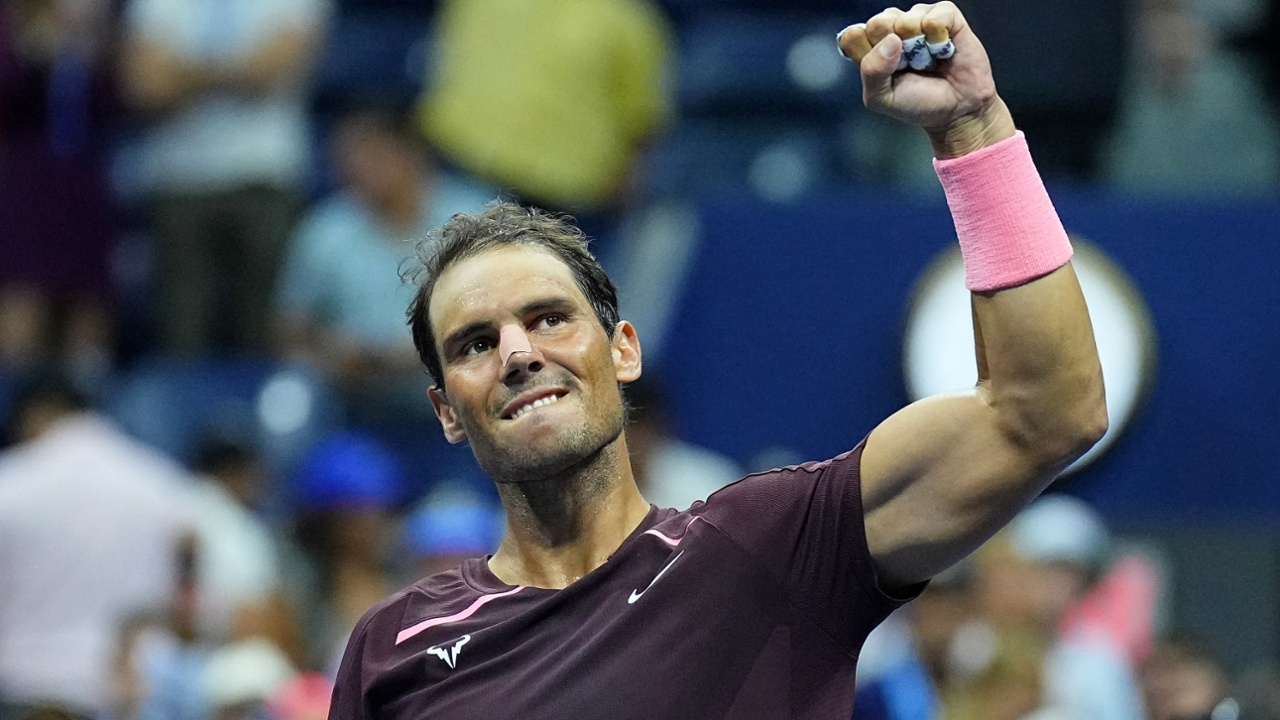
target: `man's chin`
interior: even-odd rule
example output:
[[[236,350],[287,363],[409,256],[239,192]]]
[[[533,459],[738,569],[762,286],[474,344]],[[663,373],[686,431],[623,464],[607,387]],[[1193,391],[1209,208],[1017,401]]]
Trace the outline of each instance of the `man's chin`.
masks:
[[[603,438],[579,437],[552,447],[529,446],[492,452],[489,457],[483,459],[476,453],[476,458],[482,469],[496,482],[502,484],[511,484],[543,481],[566,475],[594,462],[603,450],[617,439],[618,434],[612,434]]]

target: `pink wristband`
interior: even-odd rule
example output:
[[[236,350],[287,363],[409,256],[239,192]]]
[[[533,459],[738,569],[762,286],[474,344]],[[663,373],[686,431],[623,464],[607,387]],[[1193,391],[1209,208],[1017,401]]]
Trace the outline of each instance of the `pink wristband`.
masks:
[[[1031,158],[1024,135],[1020,130],[1012,137],[961,157],[933,162],[944,189],[956,229],[965,266],[967,287],[974,292],[992,291],[1024,284],[1062,267],[1071,259],[1073,251],[1066,232],[1054,208]]]

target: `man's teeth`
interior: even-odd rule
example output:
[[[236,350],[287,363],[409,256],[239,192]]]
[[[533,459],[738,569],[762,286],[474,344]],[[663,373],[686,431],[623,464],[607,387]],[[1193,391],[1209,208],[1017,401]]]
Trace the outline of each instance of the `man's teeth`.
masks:
[[[554,395],[540,398],[532,403],[523,406],[516,411],[512,416],[513,420],[531,411],[536,408],[551,404],[559,400],[558,396]]]

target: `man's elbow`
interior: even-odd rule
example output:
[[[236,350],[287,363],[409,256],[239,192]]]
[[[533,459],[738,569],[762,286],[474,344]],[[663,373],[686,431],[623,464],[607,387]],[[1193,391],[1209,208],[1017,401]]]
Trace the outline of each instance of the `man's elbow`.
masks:
[[[1040,435],[1047,462],[1065,465],[1075,461],[1102,439],[1109,427],[1109,419],[1101,377],[1077,390],[1070,400],[1059,404],[1054,420],[1046,424],[1045,432]]]
[[[1109,418],[1104,395],[1100,391],[1096,398],[1091,400],[1076,412],[1076,416],[1072,422],[1073,434],[1076,444],[1072,459],[1081,456],[1101,440],[1109,428]]]
[[[1063,468],[1081,456],[1097,443],[1107,431],[1109,422],[1102,382],[1098,380],[1075,384],[1071,390],[1052,398],[1033,392],[1018,396],[1016,401],[1001,403],[1005,409],[1003,415],[1006,435],[1012,444],[1018,447],[1032,464],[1046,469]]]

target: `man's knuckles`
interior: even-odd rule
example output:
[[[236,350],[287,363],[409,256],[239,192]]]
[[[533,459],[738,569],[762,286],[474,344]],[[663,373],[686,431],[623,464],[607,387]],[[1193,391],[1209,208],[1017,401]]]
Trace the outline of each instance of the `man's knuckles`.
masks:
[[[838,46],[843,55],[854,62],[860,64],[865,55],[870,51],[872,46],[867,37],[864,24],[859,23],[848,27],[841,31],[837,37]]]
[[[874,46],[890,34],[894,34],[894,29],[897,19],[903,14],[901,10],[891,9],[878,14],[867,21],[866,26],[866,33],[870,45]]]

